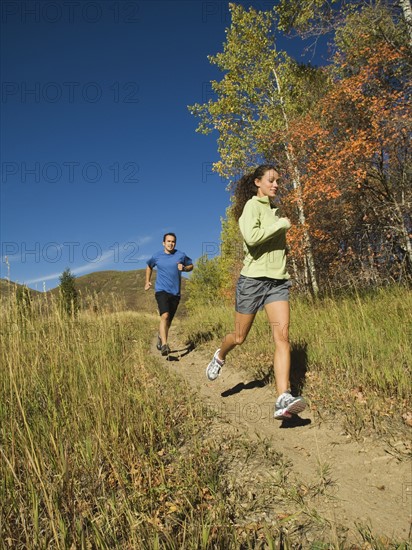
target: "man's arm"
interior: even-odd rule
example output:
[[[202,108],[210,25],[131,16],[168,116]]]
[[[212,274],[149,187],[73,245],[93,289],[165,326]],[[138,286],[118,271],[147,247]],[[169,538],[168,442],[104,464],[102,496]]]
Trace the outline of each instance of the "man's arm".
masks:
[[[178,270],[184,272],[190,272],[192,271],[194,267],[192,261],[192,259],[185,254],[183,252],[183,263],[182,261],[178,263]]]
[[[148,290],[152,287],[151,278],[153,270],[150,266],[148,266],[146,267],[145,280],[145,285],[144,289],[147,291]]]
[[[178,265],[178,270],[184,272],[189,272],[193,270],[193,264],[189,264],[185,266],[183,263],[179,262]]]

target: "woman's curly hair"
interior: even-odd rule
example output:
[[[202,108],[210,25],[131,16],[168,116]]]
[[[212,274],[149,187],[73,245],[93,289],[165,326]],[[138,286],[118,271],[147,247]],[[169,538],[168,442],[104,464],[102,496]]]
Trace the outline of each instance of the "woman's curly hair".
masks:
[[[269,170],[277,170],[276,166],[272,164],[264,164],[257,167],[254,171],[247,174],[242,177],[235,183],[234,198],[233,213],[236,221],[238,221],[243,211],[245,205],[247,201],[257,194],[257,187],[255,184],[255,179],[259,179]]]

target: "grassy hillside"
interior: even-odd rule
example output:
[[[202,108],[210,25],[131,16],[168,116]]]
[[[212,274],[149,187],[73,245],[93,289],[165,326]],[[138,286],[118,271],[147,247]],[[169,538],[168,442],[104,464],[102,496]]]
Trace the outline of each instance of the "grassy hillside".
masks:
[[[75,284],[81,297],[82,309],[93,309],[95,305],[98,309],[111,310],[136,311],[140,312],[157,313],[157,308],[154,296],[154,290],[144,291],[145,269],[129,271],[103,271],[91,273],[80,277],[76,277]],[[2,279],[0,283],[0,294],[3,299],[8,297],[22,285]],[[184,306],[186,299],[185,285],[186,280],[182,277],[182,301],[179,310],[180,315],[184,312]],[[58,287],[46,292],[46,295],[57,296],[59,291]],[[41,297],[44,293],[30,289],[31,295]],[[156,279],[155,270],[152,278],[153,288]]]
[[[158,319],[145,313],[119,311],[113,313],[82,311],[75,319],[62,315],[54,300],[45,300],[49,307],[42,310],[21,308],[12,300],[0,310],[2,343],[0,349],[0,523],[2,531],[0,548],[74,548],[215,549],[235,550],[251,548],[336,548],[407,549],[405,543],[374,538],[369,529],[357,527],[366,544],[351,546],[339,542],[335,523],[317,513],[317,503],[323,495],[333,506],[332,479],[319,447],[319,477],[306,486],[291,469],[290,461],[264,440],[246,441],[237,428],[232,434],[213,424],[216,417],[207,404],[199,402],[172,374],[163,358],[150,352]],[[409,322],[412,295],[403,288],[378,290],[372,297],[349,296],[319,301],[292,299],[292,339],[293,365],[299,367],[303,393],[323,424],[329,417],[344,433],[362,442],[371,431],[388,442],[389,453],[400,462],[409,456],[411,407]],[[180,324],[183,335],[209,356],[233,322],[233,307],[200,307]],[[273,346],[264,313],[259,313],[246,344],[232,353],[229,364],[247,369],[260,381],[272,371]],[[94,291],[103,301],[115,291],[144,297],[142,272],[103,272],[78,278],[77,284],[83,295]],[[250,482],[257,484],[254,465],[261,465],[263,498],[259,490],[242,491],[231,481],[239,469],[251,468]],[[146,294],[148,307],[155,308],[153,292]],[[256,521],[255,509],[264,511],[264,519]],[[143,307],[136,297],[135,307]]]
[[[12,281],[9,281],[5,279],[0,279],[0,300],[2,299],[6,299],[13,294],[16,293],[17,289],[22,288],[23,288],[23,285],[21,285]],[[33,296],[36,295],[41,295],[42,293],[38,291],[34,290],[31,290]]]
[[[96,305],[101,308],[105,309],[114,307],[124,310],[128,310],[150,312],[155,312],[155,304],[153,293],[144,291],[145,270],[136,270],[134,271],[106,271],[96,272],[76,278],[75,283],[81,297],[83,307],[88,307],[92,308]],[[51,294],[58,294],[58,287],[50,291]]]
[[[91,314],[82,311],[75,320],[62,316],[50,299],[50,307],[46,314],[24,317],[12,301],[1,312],[4,341],[0,347],[0,477],[0,548],[54,549],[85,548],[105,549],[206,548],[201,540],[209,540],[209,526],[216,524],[221,548],[239,548],[229,543],[236,537],[224,508],[217,481],[218,451],[211,445],[202,444],[207,431],[200,432],[202,410],[183,387],[171,382],[169,373],[156,357],[150,356],[149,347],[157,323],[150,315],[131,312],[120,312]]]

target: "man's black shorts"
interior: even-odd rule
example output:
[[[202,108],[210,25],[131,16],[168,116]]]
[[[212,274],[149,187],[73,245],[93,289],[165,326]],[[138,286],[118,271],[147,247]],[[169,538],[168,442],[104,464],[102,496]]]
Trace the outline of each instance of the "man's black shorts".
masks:
[[[159,313],[161,316],[165,313],[169,313],[169,321],[171,322],[177,310],[180,301],[180,297],[169,293],[165,291],[160,291],[155,293],[155,297],[158,305]]]

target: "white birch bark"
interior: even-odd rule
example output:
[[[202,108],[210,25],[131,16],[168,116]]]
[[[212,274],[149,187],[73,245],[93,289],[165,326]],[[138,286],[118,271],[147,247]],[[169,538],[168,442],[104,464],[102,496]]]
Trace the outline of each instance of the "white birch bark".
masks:
[[[297,191],[297,203],[299,222],[304,228],[303,234],[304,244],[304,254],[309,272],[312,289],[314,294],[317,295],[319,291],[315,264],[313,256],[311,241],[309,232],[306,226],[306,220],[304,208],[304,203],[302,193],[302,187],[300,181],[300,175],[296,159],[292,151],[287,146],[286,145],[285,148],[286,155],[292,174],[292,181],[294,189]],[[273,72],[276,82],[278,93],[278,98],[281,108],[287,132],[289,129],[289,123],[282,94],[282,90],[279,77],[275,68],[273,68]]]
[[[405,21],[407,26],[407,30],[409,39],[409,44],[412,48],[412,8],[410,0],[399,0],[399,3],[401,7]]]

